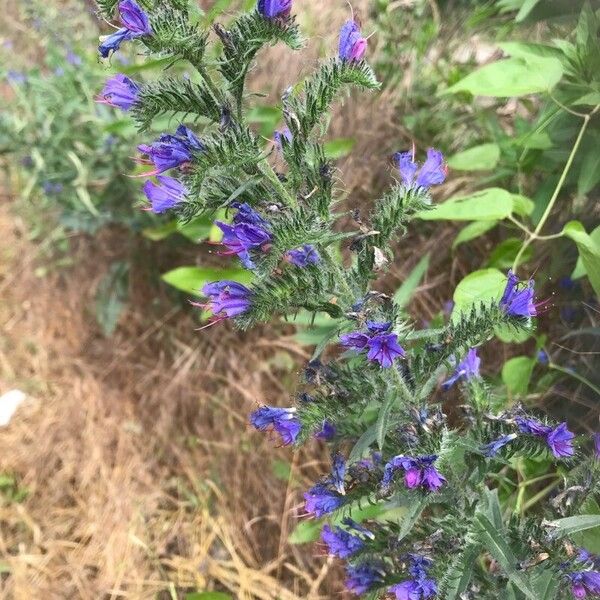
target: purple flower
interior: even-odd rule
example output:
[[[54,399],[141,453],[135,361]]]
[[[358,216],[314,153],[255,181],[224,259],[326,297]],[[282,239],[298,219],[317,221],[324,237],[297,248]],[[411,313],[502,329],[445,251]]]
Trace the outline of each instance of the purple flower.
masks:
[[[391,326],[392,326],[392,322],[385,322],[367,321],[366,325],[370,333],[375,334],[384,333],[390,330]]]
[[[558,458],[561,458],[573,456],[575,452],[572,441],[575,436],[572,432],[567,429],[567,423],[561,423],[547,435],[546,440],[554,456]]]
[[[274,141],[276,146],[279,151],[283,151],[283,140],[286,140],[286,142],[291,143],[293,139],[293,136],[290,130],[286,126],[282,131],[276,130],[274,133]]]
[[[118,74],[107,80],[98,100],[97,101],[122,110],[127,111],[135,104],[140,88],[133,80],[122,74]]]
[[[554,429],[535,420],[521,417],[517,417],[516,422],[521,432],[544,438],[549,447],[556,458],[561,458],[573,456],[574,450],[572,442],[575,436],[572,432],[568,430],[566,423],[561,423]]]
[[[102,38],[98,49],[100,54],[103,58],[107,58],[111,52],[117,51],[124,41],[152,34],[152,30],[147,15],[134,0],[121,0],[119,7],[120,19],[123,27],[112,34]]]
[[[314,246],[310,244],[305,244],[304,246],[287,252],[285,256],[288,261],[293,264],[302,268],[319,263],[320,259],[320,256]]]
[[[594,447],[594,455],[597,460],[600,460],[600,433],[594,433],[592,436]]]
[[[202,143],[189,128],[182,125],[178,127],[175,135],[167,134],[163,134],[154,142],[150,145],[142,145],[138,146],[139,151],[143,154],[147,155],[154,165],[156,170],[143,175],[156,175],[172,168],[178,167],[192,160],[193,156],[193,151],[201,151],[205,148]]]
[[[390,368],[397,357],[405,357],[405,350],[398,344],[398,335],[393,333],[391,334],[384,334],[376,335],[369,340],[367,345],[369,349],[367,356],[369,360],[379,363],[383,368]]]
[[[256,268],[251,258],[250,251],[260,249],[271,241],[271,235],[261,227],[245,223],[241,223],[236,225],[232,225],[216,220],[215,224],[220,228],[223,234],[222,244],[227,247],[229,254],[236,254],[244,266],[249,269]]]
[[[549,364],[550,359],[548,354],[545,350],[541,349],[540,349],[537,354],[537,359],[540,364],[544,365],[544,366]]]
[[[80,56],[75,53],[72,49],[68,49],[66,53],[66,60],[70,65],[75,66],[79,66],[82,64],[82,60]]]
[[[342,61],[355,62],[362,60],[366,52],[368,43],[366,38],[362,36],[358,24],[353,20],[348,20],[342,27],[340,31],[339,48],[339,56]]]
[[[442,153],[430,147],[427,151],[427,158],[421,167],[414,161],[414,154],[410,152],[398,152],[394,154],[394,159],[399,170],[402,181],[406,187],[412,187],[414,186],[427,188],[444,182],[447,174],[447,168],[444,162]]]
[[[600,571],[580,571],[571,573],[568,576],[571,582],[571,590],[574,597],[579,599],[588,597],[588,594],[594,596],[600,595]]]
[[[321,539],[328,547],[329,554],[336,556],[342,559],[347,559],[361,550],[364,546],[364,541],[360,538],[350,533],[339,527],[332,528],[328,525],[324,525],[321,534]]]
[[[532,317],[537,315],[537,308],[534,302],[534,283],[532,279],[526,284],[520,281],[516,275],[509,269],[507,284],[500,302],[500,306],[508,315],[518,317]]]
[[[151,203],[151,211],[157,214],[161,214],[175,206],[184,199],[187,192],[186,188],[177,179],[167,176],[157,176],[158,185],[149,180],[144,184],[143,189],[146,196]]]
[[[367,345],[369,341],[369,336],[363,333],[357,331],[346,334],[340,335],[340,343],[346,347],[355,349],[360,350],[364,349]]]
[[[518,437],[517,434],[513,434],[505,435],[483,446],[482,449],[483,454],[487,457],[491,457],[495,456],[499,452],[501,448],[508,444]]]
[[[265,431],[272,428],[279,434],[284,445],[289,445],[294,443],[301,430],[301,424],[296,416],[296,408],[282,408],[263,406],[251,414],[250,419],[253,426],[260,431]]]
[[[305,504],[305,508],[307,512],[319,518],[334,511],[344,503],[344,497],[332,490],[322,483],[318,483],[307,492],[304,493]]]
[[[262,16],[269,19],[281,18],[288,17],[291,11],[292,5],[292,0],[258,0],[257,9]]]
[[[447,380],[442,385],[443,389],[446,390],[450,389],[457,381],[461,379],[468,380],[479,377],[479,369],[481,360],[478,356],[475,348],[471,348],[463,360],[458,365],[455,370],[454,375]]]
[[[322,424],[322,428],[315,435],[316,438],[324,440],[329,441],[333,439],[336,433],[336,427],[332,423],[325,419]]]
[[[252,290],[241,284],[233,281],[224,280],[207,284],[202,288],[202,292],[209,300],[206,306],[214,315],[224,318],[230,318],[235,317],[243,313],[249,309],[251,305]]]
[[[384,489],[389,487],[392,481],[396,470],[401,469],[404,471],[404,480],[405,486],[409,489],[413,489],[420,486],[429,491],[434,492],[440,489],[447,481],[432,464],[437,460],[437,455],[427,455],[413,458],[400,455],[395,457],[385,465],[382,486]]]
[[[380,567],[366,563],[358,565],[349,565],[347,568],[347,578],[345,584],[347,589],[356,595],[361,595],[366,593],[372,589],[375,585],[382,583],[384,574]]]
[[[21,72],[13,70],[9,70],[6,75],[6,79],[11,83],[16,84],[25,83],[27,80],[27,75]]]
[[[233,218],[233,222],[236,224],[243,223],[247,223],[265,228],[269,228],[270,226],[267,220],[265,219],[247,203],[232,203],[231,207],[237,210],[236,214]]]
[[[121,0],[119,7],[120,16],[122,24],[131,32],[136,36],[150,35],[152,32],[148,17],[138,4],[133,0]]]
[[[338,453],[334,457],[330,482],[338,493],[345,496],[345,484],[346,466],[346,462],[343,456]]]
[[[424,579],[408,580],[390,587],[388,591],[395,595],[396,600],[422,600],[434,597],[437,593],[437,586],[435,580],[423,578]]]

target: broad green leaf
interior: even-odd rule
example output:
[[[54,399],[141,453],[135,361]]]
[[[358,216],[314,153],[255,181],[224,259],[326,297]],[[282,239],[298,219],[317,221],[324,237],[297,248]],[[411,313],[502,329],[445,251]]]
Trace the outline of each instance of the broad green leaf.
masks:
[[[288,542],[296,545],[310,543],[318,539],[323,523],[321,520],[305,520],[300,522],[299,522],[291,533],[288,538]]]
[[[436,205],[433,209],[419,212],[415,215],[423,220],[496,221],[508,217],[513,209],[513,201],[510,193],[500,188],[488,188],[465,197],[454,197],[441,204]]]
[[[577,221],[571,221],[564,226],[563,231],[564,235],[572,239],[577,245],[582,262],[589,280],[596,293],[600,296],[600,244],[586,232],[582,224]]]
[[[518,562],[516,557],[504,537],[490,521],[486,516],[482,514],[476,515],[475,520],[480,529],[480,538],[484,546],[495,559],[515,586],[531,600],[540,600],[530,586],[529,578],[521,571],[517,568]]]
[[[415,499],[409,504],[402,520],[400,530],[398,534],[397,541],[400,541],[409,534],[415,524],[428,503],[428,499],[426,498],[419,498]]]
[[[177,228],[178,232],[191,241],[197,243],[207,238],[211,232],[212,224],[212,219],[206,216],[200,216],[202,217],[197,217],[186,223],[178,223]]]
[[[531,337],[532,333],[531,331],[516,329],[508,325],[504,324],[494,328],[494,333],[499,340],[505,343],[522,343],[526,341]]]
[[[498,145],[494,143],[486,143],[471,148],[453,155],[449,157],[447,163],[450,168],[457,170],[468,171],[487,170],[491,170],[497,165],[500,155],[500,149]]]
[[[411,299],[414,292],[421,282],[429,267],[430,255],[428,254],[423,256],[405,280],[394,294],[394,300],[398,307],[403,308],[407,306]]]
[[[555,600],[557,595],[558,588],[560,581],[556,572],[552,569],[541,567],[540,571],[532,575],[532,586],[539,600]]]
[[[389,428],[389,420],[392,409],[397,400],[396,395],[388,388],[386,400],[381,407],[378,416],[376,425],[377,439],[379,449],[382,450],[387,432]]]
[[[572,103],[575,105],[588,105],[595,106],[600,104],[600,92],[591,92],[586,94],[574,102]]]
[[[579,532],[570,536],[573,542],[579,546],[584,548],[590,552],[596,554],[600,553],[600,536],[595,528]],[[595,499],[590,494],[583,503],[581,510],[583,513],[587,514],[600,515],[600,507]]]
[[[167,283],[180,290],[191,294],[200,295],[201,288],[207,283],[222,280],[230,280],[245,284],[251,283],[253,276],[251,272],[238,268],[224,268],[222,269],[207,267],[184,266],[172,270],[162,275],[162,279]]]
[[[326,157],[332,160],[342,158],[350,154],[357,141],[352,138],[340,138],[329,141],[324,144],[324,152]]]
[[[150,227],[143,229],[142,234],[147,238],[153,241],[160,241],[165,239],[177,231],[178,227],[178,224],[176,220],[171,220],[154,227]]]
[[[541,0],[525,0],[515,18],[515,22],[520,22],[524,20],[535,7],[539,2]]]
[[[534,209],[535,205],[533,201],[529,198],[523,195],[519,194],[511,194],[513,205],[513,212],[518,215],[523,216],[527,216],[531,215]]]
[[[119,261],[111,265],[108,272],[101,281],[98,287],[95,300],[96,318],[105,336],[109,336],[113,334],[115,330],[119,319],[125,307],[128,300],[128,285],[129,265],[127,262]]]
[[[576,516],[568,517],[552,521],[549,525],[558,537],[570,536],[575,533],[591,529],[600,528],[600,515],[578,515]]]
[[[571,276],[572,279],[578,279],[586,275],[586,270],[583,263],[581,256],[580,255],[577,261],[576,266]],[[596,245],[600,248],[600,225],[590,233],[590,236]]]
[[[469,310],[474,303],[485,302],[495,299],[499,300],[506,285],[506,275],[497,269],[490,268],[476,271],[466,276],[457,286],[454,292],[453,298],[455,305],[453,311],[453,316]]]
[[[522,242],[520,239],[514,238],[508,238],[499,243],[494,249],[487,264],[488,267],[495,267],[502,270],[506,270],[511,267],[517,254],[521,248]],[[523,263],[529,261],[533,255],[533,250],[530,246],[526,250],[522,258]]]
[[[375,423],[366,430],[364,432],[357,441],[351,451],[348,459],[348,463],[351,464],[361,459],[370,447],[377,439],[377,424]]]
[[[502,372],[502,379],[510,393],[514,395],[526,395],[535,364],[535,360],[526,356],[518,356],[510,359],[503,365]]]
[[[460,231],[456,237],[452,245],[453,249],[461,244],[481,236],[482,235],[496,226],[499,222],[494,220],[495,221],[475,221],[467,225],[462,229]]]
[[[468,92],[476,96],[507,97],[527,95],[551,90],[560,80],[563,74],[563,68],[560,61],[556,58],[538,57],[530,57],[526,58],[510,58],[498,61],[484,66],[470,74],[449,88],[446,93]]]
[[[526,60],[530,59],[534,61],[539,58],[555,58],[560,60],[562,56],[562,52],[556,47],[542,44],[514,41],[499,42],[498,45],[506,54],[516,58],[521,58]]]
[[[600,153],[598,150],[598,145],[594,145],[588,152],[582,162],[578,179],[577,186],[578,195],[582,196],[587,194],[595,188],[600,181]],[[596,140],[600,143],[600,140],[597,136]]]

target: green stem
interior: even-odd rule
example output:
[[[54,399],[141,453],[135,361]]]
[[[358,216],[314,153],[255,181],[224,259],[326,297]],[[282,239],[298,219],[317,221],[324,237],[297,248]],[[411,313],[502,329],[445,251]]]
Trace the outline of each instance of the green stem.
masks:
[[[554,363],[549,363],[547,368],[549,368],[570,376],[576,379],[580,382],[588,387],[595,392],[600,399],[600,389],[594,384],[576,372],[565,368],[561,366]]]
[[[583,123],[564,168],[553,194],[541,218],[532,235],[528,235],[515,258],[512,269],[516,272],[517,268],[524,253],[529,246],[537,237],[544,226],[552,211],[566,179],[585,133],[592,116],[600,109],[600,105],[597,105],[590,113],[583,116]]]
[[[297,200],[291,195],[277,176],[270,164],[264,158],[258,162],[257,167],[261,173],[271,184],[273,186],[284,203],[292,207],[297,205]]]
[[[211,94],[212,98],[216,105],[221,107],[224,103],[222,95],[212,80],[205,66],[201,64],[196,66],[198,71],[204,80]]]

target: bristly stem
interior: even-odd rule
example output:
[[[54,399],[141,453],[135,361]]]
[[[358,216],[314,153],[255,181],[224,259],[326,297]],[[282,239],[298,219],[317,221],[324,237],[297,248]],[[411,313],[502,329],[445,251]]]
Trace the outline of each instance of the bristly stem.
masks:
[[[292,207],[297,205],[297,201],[289,192],[280,180],[271,166],[266,159],[263,159],[258,162],[257,167],[263,176],[270,182],[277,192],[283,202],[287,205]]]
[[[583,119],[583,123],[556,187],[544,212],[534,231],[528,235],[516,256],[512,268],[516,273],[516,271],[523,256],[526,250],[535,239],[540,239],[539,234],[549,217],[552,211],[566,179],[592,116],[600,109],[600,103],[590,113],[583,115],[579,115]],[[552,239],[552,237],[548,236],[544,239]],[[563,234],[557,234],[556,237],[559,237]]]

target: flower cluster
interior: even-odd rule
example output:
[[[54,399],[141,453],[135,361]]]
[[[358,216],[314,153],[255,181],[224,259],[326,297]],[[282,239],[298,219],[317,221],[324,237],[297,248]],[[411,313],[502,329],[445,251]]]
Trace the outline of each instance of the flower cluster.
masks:
[[[342,25],[337,50],[303,85],[290,87],[281,98],[284,123],[265,147],[247,122],[245,80],[260,49],[281,40],[294,49],[302,45],[290,0],[258,0],[255,10],[214,29],[221,43],[208,58],[184,51],[180,55],[198,68],[200,84],[147,86],[120,73],[107,81],[98,101],[127,112],[145,123],[170,106],[173,114],[188,114],[210,123],[201,138],[184,124],[139,148],[142,163],[150,166],[143,189],[153,213],[173,210],[183,219],[221,211],[215,224],[222,234],[222,254],[234,255],[249,272],[204,285],[200,307],[213,313],[213,322],[229,319],[243,329],[276,313],[291,316],[303,311],[316,316],[327,315],[326,331],[304,373],[303,388],[294,407],[260,406],[249,416],[254,429],[274,434],[282,446],[296,446],[312,439],[331,449],[331,468],[304,493],[304,512],[320,521],[321,539],[330,554],[346,561],[346,589],[353,594],[400,600],[491,597],[509,586],[523,588],[530,599],[539,574],[528,567],[542,561],[554,577],[568,582],[575,599],[600,595],[600,570],[589,556],[573,560],[572,543],[556,536],[557,522],[539,517],[577,516],[585,497],[600,485],[600,434],[595,436],[585,466],[567,473],[581,446],[566,424],[538,421],[519,404],[501,407],[490,382],[483,381],[478,351],[501,326],[531,332],[539,309],[532,280],[522,281],[510,270],[501,298],[479,303],[436,328],[418,330],[394,299],[370,287],[393,250],[392,242],[414,215],[432,202],[431,188],[444,182],[448,171],[441,151],[430,148],[422,165],[415,161],[415,150],[394,154],[398,177],[368,215],[354,215],[360,230],[344,231],[335,211],[334,167],[326,155],[319,123],[326,122],[330,104],[350,85],[373,90],[378,84],[366,59],[368,43],[354,17]],[[528,490],[510,476],[514,462],[498,458],[501,452],[526,461],[539,450],[560,464],[565,486],[548,505],[528,511]],[[164,38],[162,11],[148,15],[132,0],[121,0],[118,5],[122,28],[101,43],[100,54],[108,57],[125,40],[140,38],[147,48],[174,52]],[[441,391],[455,386],[462,403]],[[501,570],[519,555],[517,579],[514,568]],[[177,44],[190,44],[190,36],[181,36]],[[546,354],[538,365],[552,366]]]

